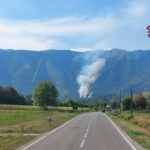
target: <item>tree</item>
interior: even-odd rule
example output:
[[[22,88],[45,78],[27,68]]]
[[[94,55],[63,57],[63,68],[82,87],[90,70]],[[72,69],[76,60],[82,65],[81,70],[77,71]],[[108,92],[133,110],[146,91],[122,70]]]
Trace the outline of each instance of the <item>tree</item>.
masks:
[[[3,95],[2,102],[4,104],[25,104],[25,100],[24,96],[18,93],[14,87],[8,86],[2,89],[2,97]]]
[[[88,103],[87,105],[86,101],[82,100],[76,100],[78,107],[81,107],[81,109],[84,107],[88,107]]]
[[[150,109],[150,99],[147,99],[147,108]]]
[[[51,89],[50,97],[49,104],[53,106],[56,105],[56,101],[58,96],[58,92],[54,84],[52,84]]]
[[[110,101],[110,105],[113,109],[117,109],[119,107],[119,103],[116,98],[112,98],[111,103]]]
[[[136,109],[145,109],[146,107],[146,100],[142,93],[140,92],[138,92],[134,98],[134,101]]]
[[[50,105],[54,105],[54,103],[55,103],[58,96],[58,92],[54,84],[47,80],[42,80],[42,82],[41,80],[35,88],[33,94],[33,103],[34,105],[38,105],[42,107],[44,108],[42,109],[47,109],[47,106]]]
[[[26,105],[32,105],[32,101],[33,103],[32,99],[32,95],[30,94],[28,95],[26,95],[25,98]]]
[[[96,110],[96,111],[101,110],[106,108],[106,103],[104,101],[100,100],[91,100],[89,106],[90,104],[90,107]]]
[[[0,86],[0,104],[3,104],[4,103],[3,94],[3,88],[4,87]]]
[[[107,104],[102,100],[98,100],[100,101],[96,101],[98,102],[96,103],[99,107],[99,110],[105,109]]]
[[[76,101],[71,99],[67,99],[63,102],[64,106],[70,107],[77,106],[78,105]]]
[[[150,109],[150,93],[149,91],[148,96],[146,100],[147,104],[147,108]]]
[[[125,96],[122,102],[123,108],[123,110],[130,110],[131,104],[131,97],[129,96]],[[133,102],[132,103],[133,105]]]
[[[97,100],[91,100],[90,103],[90,107],[96,110],[97,111],[98,111],[98,107],[99,107],[97,104]]]

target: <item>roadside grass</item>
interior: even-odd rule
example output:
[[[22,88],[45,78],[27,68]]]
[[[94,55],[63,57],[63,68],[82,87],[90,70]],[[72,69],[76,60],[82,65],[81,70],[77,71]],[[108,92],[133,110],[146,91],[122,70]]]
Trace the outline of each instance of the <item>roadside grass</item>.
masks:
[[[15,149],[23,144],[24,144],[35,138],[35,136],[6,136],[4,137],[0,137],[0,150],[15,150]]]
[[[79,114],[92,110],[88,109],[79,109],[79,111],[73,111],[72,109],[64,108],[59,108],[55,111],[52,111],[53,109],[50,111],[44,111],[40,109],[35,109],[35,106],[30,106],[25,109],[20,108],[25,106],[13,106],[13,110],[9,105],[9,110],[6,110],[6,106],[5,104],[5,108],[1,109],[0,112],[0,133],[34,133],[41,134],[51,130],[51,129],[55,128],[60,125]],[[38,136],[3,136],[5,137],[0,137],[0,150],[13,150],[22,145],[37,137]],[[49,121],[51,117],[51,127]],[[34,109],[31,108],[33,107]]]
[[[135,116],[132,119],[130,116],[130,112],[128,111],[125,112],[121,112],[123,113],[120,115],[113,115],[110,113],[108,113],[108,117],[109,116],[127,133],[130,137],[136,141],[141,145],[147,149],[150,150],[150,112],[148,111],[135,111],[133,115]]]
[[[0,132],[3,133],[13,132],[18,133],[43,133],[49,130],[58,126],[68,120],[72,118],[81,113],[80,111],[78,112],[72,112],[74,113],[66,112],[47,111],[43,111],[19,110],[1,110],[0,113]],[[51,126],[50,128],[50,123],[49,121],[51,117]]]

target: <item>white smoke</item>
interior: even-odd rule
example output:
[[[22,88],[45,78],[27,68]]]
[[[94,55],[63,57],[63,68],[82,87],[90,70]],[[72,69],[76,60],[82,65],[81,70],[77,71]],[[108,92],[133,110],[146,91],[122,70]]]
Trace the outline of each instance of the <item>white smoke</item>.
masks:
[[[88,96],[89,98],[92,94],[92,91],[90,94],[89,91],[90,85],[95,82],[98,77],[100,72],[104,66],[105,64],[105,59],[94,59],[94,61],[93,61],[89,64],[84,66],[80,74],[77,79],[78,84],[80,85],[79,92],[81,98],[86,98]]]

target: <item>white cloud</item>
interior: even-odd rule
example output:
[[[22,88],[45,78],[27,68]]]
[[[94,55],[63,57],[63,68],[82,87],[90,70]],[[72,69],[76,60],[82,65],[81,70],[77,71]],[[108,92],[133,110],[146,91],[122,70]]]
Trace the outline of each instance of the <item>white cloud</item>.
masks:
[[[108,16],[106,17],[86,18],[81,17],[63,18],[52,20],[44,21],[34,20],[26,21],[6,20],[0,20],[0,48],[5,48],[5,49],[9,48],[18,49],[34,49],[38,50],[55,48],[57,44],[58,40],[56,40],[56,37],[65,36],[77,36],[80,34],[85,35],[98,34],[102,35],[107,33],[117,27],[115,23],[113,18],[112,18]]]
[[[114,21],[114,19],[108,16],[104,17],[99,17],[88,19],[78,18],[74,17],[70,18],[64,18],[52,20],[44,21],[14,21],[0,20],[0,33],[3,34],[3,33],[8,34],[31,34],[43,36],[57,36],[68,35],[72,35],[80,33],[86,33],[93,32],[97,33],[97,32],[101,33],[105,33],[108,32],[117,26]]]
[[[137,29],[133,29],[138,31],[139,25],[143,25],[143,21],[146,21],[142,18],[149,15],[147,13],[150,7],[149,0],[142,0],[144,1],[137,0],[129,1],[129,2],[127,7],[122,9],[114,10],[114,12],[108,12],[105,16],[93,17],[81,17],[83,16],[75,17],[68,17],[48,20],[42,21],[44,20],[31,20],[27,21],[23,20],[22,21],[14,20],[0,19],[0,48],[9,49],[7,48],[18,49],[23,49],[36,50],[65,48],[61,39],[69,38],[71,39],[75,38],[80,40],[81,38],[88,43],[94,43],[90,45],[80,44],[72,45],[72,50],[79,51],[87,51],[95,49],[108,49],[118,47],[118,38],[121,40],[120,37],[126,34],[124,28],[133,28],[136,26]],[[91,47],[89,48],[76,48],[79,47]],[[68,45],[67,49],[71,47]],[[65,42],[65,47],[67,44]],[[119,41],[120,44],[122,41]],[[116,39],[117,36],[117,41]]]
[[[93,48],[71,48],[70,50],[74,51],[83,52],[94,50]]]
[[[18,36],[20,37],[0,37],[0,47],[4,49],[19,49],[34,50],[46,50],[50,48],[51,45],[52,47],[55,43],[56,42],[52,40],[48,40],[44,41],[34,37],[24,37]]]
[[[147,15],[149,8],[150,5],[148,1],[146,0],[141,0],[143,1],[139,0],[133,0],[135,1],[130,1],[127,8],[124,9],[124,14],[125,12],[128,17],[133,17],[134,19],[138,19],[144,16],[145,15]]]

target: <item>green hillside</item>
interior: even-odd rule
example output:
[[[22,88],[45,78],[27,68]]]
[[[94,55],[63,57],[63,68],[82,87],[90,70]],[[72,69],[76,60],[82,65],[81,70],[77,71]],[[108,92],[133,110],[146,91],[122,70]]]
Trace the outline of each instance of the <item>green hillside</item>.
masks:
[[[0,83],[3,87],[7,85],[14,86],[21,94],[28,94],[32,93],[33,89],[36,85],[38,81],[43,80],[43,79],[53,81],[56,86],[60,92],[60,98],[62,99],[65,97],[79,98],[78,90],[79,86],[76,80],[78,75],[82,68],[86,63],[84,60],[85,55],[91,52],[82,53],[65,50],[58,50],[40,51],[42,52],[34,51],[27,51],[19,50],[21,51],[9,50],[0,50]],[[93,91],[93,96],[96,96],[100,94],[115,93],[119,93],[120,87],[126,94],[129,90],[129,85],[133,84],[134,88],[134,92],[141,91],[150,91],[150,68],[149,70],[150,62],[150,50],[144,51],[141,50],[137,51],[127,51],[114,49],[110,51],[98,51],[94,53],[100,58],[105,58],[106,62],[105,66],[100,73],[100,75],[94,84],[93,83],[90,89]]]

